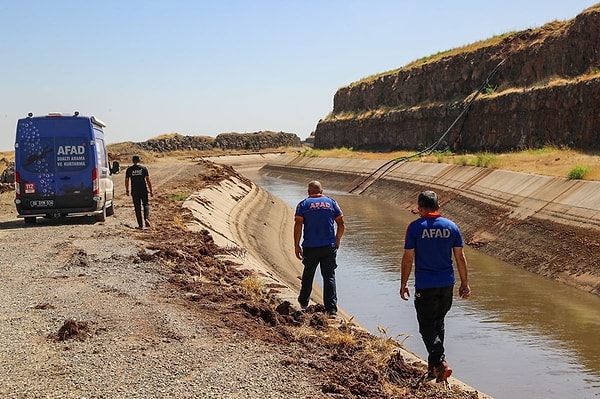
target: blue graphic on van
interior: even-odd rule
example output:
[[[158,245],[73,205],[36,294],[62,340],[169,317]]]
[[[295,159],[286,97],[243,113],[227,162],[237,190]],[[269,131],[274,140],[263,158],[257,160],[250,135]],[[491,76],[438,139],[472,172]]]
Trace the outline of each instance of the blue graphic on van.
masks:
[[[44,196],[48,196],[55,195],[54,188],[54,163],[51,155],[54,146],[52,137],[40,137],[39,130],[32,121],[18,124],[17,134],[21,137],[20,149],[21,153],[21,157],[24,161],[22,165],[25,170],[36,174],[35,178],[35,182],[30,182],[24,181],[25,193],[30,194],[36,194]]]

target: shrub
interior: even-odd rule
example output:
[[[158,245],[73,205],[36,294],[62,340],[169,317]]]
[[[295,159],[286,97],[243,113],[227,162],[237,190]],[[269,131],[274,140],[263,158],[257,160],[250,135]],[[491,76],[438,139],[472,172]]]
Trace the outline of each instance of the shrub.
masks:
[[[455,160],[455,163],[460,166],[465,166],[469,165],[469,159],[465,156],[461,156]]]
[[[171,196],[169,199],[172,201],[185,201],[188,197],[188,195],[184,193],[180,192]]]
[[[582,166],[575,166],[568,174],[568,178],[571,179],[584,179],[585,175],[589,173],[590,169],[588,167]]]
[[[487,153],[483,153],[485,154],[478,154],[476,159],[476,163],[475,166],[489,168],[494,168],[498,167],[499,161],[496,155]]]
[[[318,150],[311,149],[303,151],[300,154],[300,156],[307,157],[319,157],[320,151]]]

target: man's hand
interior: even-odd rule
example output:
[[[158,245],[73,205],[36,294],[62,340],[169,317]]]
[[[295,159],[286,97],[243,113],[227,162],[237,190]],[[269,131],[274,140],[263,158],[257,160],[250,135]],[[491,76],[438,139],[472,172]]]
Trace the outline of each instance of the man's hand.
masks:
[[[469,297],[471,292],[470,288],[468,284],[461,284],[459,290],[459,296],[464,299],[468,298]]]
[[[300,245],[296,245],[295,248],[295,254],[298,259],[302,260],[303,258],[303,253],[302,249]]]
[[[406,285],[402,285],[400,289],[400,295],[403,300],[408,300],[410,296],[410,293],[408,288]]]

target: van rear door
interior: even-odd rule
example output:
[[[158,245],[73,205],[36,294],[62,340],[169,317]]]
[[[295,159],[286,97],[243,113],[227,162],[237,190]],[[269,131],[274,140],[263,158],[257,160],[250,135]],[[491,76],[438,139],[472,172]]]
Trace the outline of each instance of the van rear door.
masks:
[[[95,165],[94,153],[90,147],[94,144],[91,124],[89,118],[65,117],[38,117],[18,120],[15,154],[15,163],[16,171],[19,175],[19,192],[20,198],[19,213],[34,214],[52,213],[61,211],[70,212],[94,210],[96,204],[93,198],[93,185],[92,176]]]

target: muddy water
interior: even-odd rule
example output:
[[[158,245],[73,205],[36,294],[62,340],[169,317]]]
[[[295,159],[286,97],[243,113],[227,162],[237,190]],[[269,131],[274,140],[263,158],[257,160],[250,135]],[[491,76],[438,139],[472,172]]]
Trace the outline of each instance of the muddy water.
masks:
[[[470,249],[465,248],[470,268],[470,284],[474,295],[468,300],[456,298],[446,321],[446,356],[457,378],[496,398],[600,398],[600,298],[548,280]],[[403,340],[406,348],[425,359],[426,353],[419,335],[412,300],[402,301],[398,294],[404,230],[415,215],[389,204],[340,192],[328,191],[341,205],[345,214],[347,230],[338,257],[338,304],[373,333]],[[254,172],[245,172],[253,181],[293,206],[306,195],[305,182],[300,183],[268,177]]]

